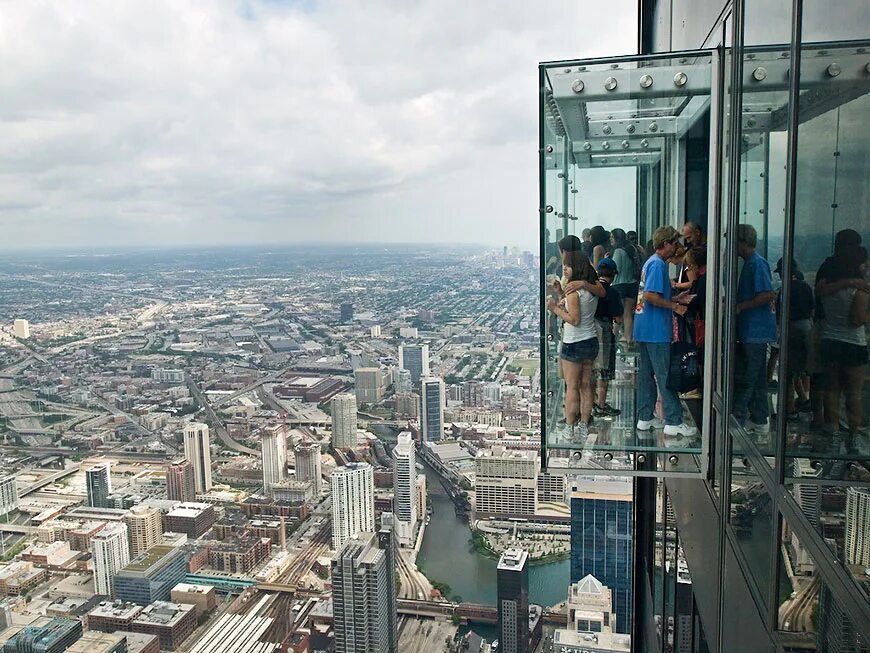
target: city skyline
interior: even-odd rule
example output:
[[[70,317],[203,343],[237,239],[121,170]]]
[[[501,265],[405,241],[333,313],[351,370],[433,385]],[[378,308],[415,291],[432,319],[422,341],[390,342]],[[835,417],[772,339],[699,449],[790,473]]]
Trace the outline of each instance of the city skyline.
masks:
[[[20,4],[0,11],[9,36],[0,45],[0,58],[17,62],[16,75],[6,80],[0,130],[0,213],[7,247],[147,245],[302,242],[430,242],[442,240],[487,242],[495,232],[513,244],[532,243],[537,233],[536,107],[526,99],[526,88],[535,81],[537,61],[579,54],[595,57],[618,45],[622,52],[634,51],[635,4],[622,0],[617,7],[581,7],[567,1],[551,4],[547,13],[525,3],[501,3],[496,13],[485,6],[451,2],[421,2],[399,8],[386,1],[360,6],[331,2],[219,2],[204,7],[179,3],[92,3],[66,8]],[[569,31],[549,29],[554,12],[569,22],[606,20],[613,30],[579,39]],[[29,44],[38,34],[42,46],[34,51]],[[461,14],[463,23],[444,31]]]

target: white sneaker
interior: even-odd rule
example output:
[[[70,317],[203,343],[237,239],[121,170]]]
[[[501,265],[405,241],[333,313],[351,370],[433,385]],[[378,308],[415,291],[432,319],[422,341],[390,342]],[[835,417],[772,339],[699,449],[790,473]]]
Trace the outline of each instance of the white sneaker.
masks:
[[[638,420],[637,425],[637,430],[643,431],[647,431],[653,429],[662,429],[665,425],[661,419],[655,417],[650,420]]]
[[[674,436],[693,437],[697,435],[699,429],[686,423],[682,423],[678,425],[666,425],[664,428],[664,435],[669,436]]]
[[[744,427],[747,433],[755,433],[761,435],[768,434],[770,430],[769,424],[767,421],[763,424],[759,424],[755,423],[748,419]]]

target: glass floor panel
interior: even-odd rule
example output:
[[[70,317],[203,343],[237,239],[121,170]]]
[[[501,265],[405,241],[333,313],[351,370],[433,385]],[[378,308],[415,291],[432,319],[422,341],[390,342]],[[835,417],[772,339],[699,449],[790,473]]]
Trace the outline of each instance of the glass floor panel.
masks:
[[[687,401],[683,402],[686,422],[699,427],[698,435],[690,438],[665,436],[662,429],[637,431],[635,417],[635,384],[638,356],[636,351],[619,351],[616,361],[616,378],[609,383],[607,403],[620,411],[617,416],[593,417],[587,436],[581,436],[578,429],[566,424],[563,415],[565,384],[559,381],[558,397],[548,402],[551,408],[547,423],[548,467],[575,471],[579,469],[616,473],[650,472],[700,474],[700,468],[696,457],[702,455],[702,443],[699,426],[695,422]]]

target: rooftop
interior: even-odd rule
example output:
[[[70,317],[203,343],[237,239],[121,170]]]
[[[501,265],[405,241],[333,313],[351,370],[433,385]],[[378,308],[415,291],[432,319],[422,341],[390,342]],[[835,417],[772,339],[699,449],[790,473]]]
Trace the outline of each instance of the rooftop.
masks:
[[[166,556],[172,552],[178,550],[175,546],[157,545],[149,549],[149,550],[133,559],[122,571],[137,572],[144,572],[157,563]]]
[[[120,619],[132,619],[142,611],[142,607],[133,603],[117,601],[112,602],[108,601],[104,601],[87,614],[90,617],[96,617]]]
[[[178,517],[195,518],[211,507],[211,504],[207,503],[197,503],[190,502],[180,504],[166,514],[171,517]]]
[[[174,625],[188,613],[194,610],[195,606],[188,604],[180,604],[162,601],[157,601],[144,608],[140,614],[133,622],[143,624],[150,624],[168,626]]]
[[[507,549],[502,555],[498,564],[498,570],[505,570],[514,571],[521,570],[525,565],[529,554],[525,551],[520,549]]]

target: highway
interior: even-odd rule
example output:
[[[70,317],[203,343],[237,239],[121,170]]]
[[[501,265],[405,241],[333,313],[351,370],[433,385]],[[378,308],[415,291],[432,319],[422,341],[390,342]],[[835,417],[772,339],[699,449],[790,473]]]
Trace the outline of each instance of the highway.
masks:
[[[260,457],[260,452],[250,448],[236,441],[230,437],[224,425],[207,399],[194,381],[188,380],[187,385],[196,402],[201,406],[218,437],[225,446],[236,451],[257,457]]]

